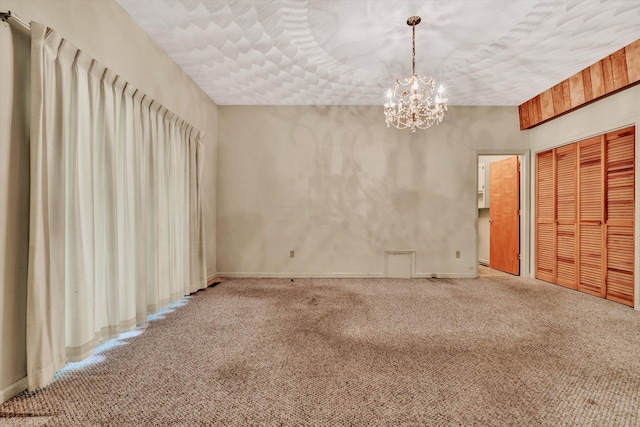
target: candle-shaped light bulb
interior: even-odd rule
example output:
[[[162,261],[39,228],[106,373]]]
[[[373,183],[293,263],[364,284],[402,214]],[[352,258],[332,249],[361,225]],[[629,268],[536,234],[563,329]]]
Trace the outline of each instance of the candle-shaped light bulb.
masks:
[[[441,84],[439,87],[438,92],[439,94],[443,94],[444,92],[444,86]]]

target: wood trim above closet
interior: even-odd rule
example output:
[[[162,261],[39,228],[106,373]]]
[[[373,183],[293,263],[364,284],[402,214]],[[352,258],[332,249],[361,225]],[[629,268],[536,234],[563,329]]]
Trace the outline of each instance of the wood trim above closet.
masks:
[[[519,106],[520,130],[529,129],[571,111],[586,105],[591,102],[640,83],[640,39],[639,39],[570,77],[524,103]]]

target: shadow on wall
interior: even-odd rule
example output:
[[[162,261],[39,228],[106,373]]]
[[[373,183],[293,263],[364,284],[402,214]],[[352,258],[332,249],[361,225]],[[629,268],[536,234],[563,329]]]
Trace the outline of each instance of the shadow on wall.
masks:
[[[336,122],[336,129],[328,129],[318,136],[313,145],[313,163],[305,178],[309,184],[307,203],[310,219],[310,228],[322,223],[333,231],[325,234],[323,239],[315,243],[314,251],[322,251],[330,247],[337,233],[367,240],[363,243],[370,247],[381,248],[395,240],[408,240],[419,231],[420,210],[422,202],[420,192],[415,189],[412,183],[424,182],[427,172],[424,160],[424,147],[417,146],[411,157],[398,143],[384,147],[373,135],[370,127],[361,126],[353,131],[341,128],[341,121],[364,121],[357,108],[348,108],[347,118],[330,116],[329,121]]]
[[[469,129],[445,124],[417,133],[385,127],[381,109],[369,106],[310,106],[306,107],[231,107],[222,111],[224,134],[227,141],[222,140],[220,197],[223,204],[219,218],[220,247],[219,272],[291,272],[297,267],[303,272],[351,272],[355,261],[360,271],[381,273],[385,249],[405,249],[420,250],[424,259],[448,243],[448,236],[469,240],[469,247],[474,243],[473,223],[475,216],[474,169],[475,151],[460,144],[451,142],[452,135],[468,144]],[[255,126],[242,126],[239,119],[251,113]],[[302,249],[294,262],[289,259],[288,252],[297,248]],[[468,233],[461,237],[461,222],[465,222]]]

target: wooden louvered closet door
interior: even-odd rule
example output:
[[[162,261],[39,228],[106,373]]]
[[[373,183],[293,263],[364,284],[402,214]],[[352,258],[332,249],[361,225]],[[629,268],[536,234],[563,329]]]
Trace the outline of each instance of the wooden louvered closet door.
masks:
[[[555,204],[554,197],[555,192],[554,187],[555,186],[553,160],[553,150],[549,150],[538,154],[536,164],[536,273],[536,277],[542,280],[553,282],[554,280],[555,239],[554,208]]]
[[[555,167],[556,191],[556,277],[555,282],[561,285],[576,289],[576,162],[576,146],[572,144],[555,150],[556,169]]]
[[[628,128],[616,132],[612,132],[606,135],[606,217],[606,298],[628,305],[633,305],[634,269],[634,215],[635,173],[634,169],[635,149],[635,128]]]
[[[579,261],[579,277],[578,290],[603,297],[603,235],[602,231],[603,217],[603,185],[604,179],[602,163],[602,137],[596,137],[578,143],[579,161],[579,191],[578,195],[579,203],[578,213],[579,217]]]
[[[632,306],[634,301],[635,136],[635,127],[631,127],[537,154],[536,180],[536,278],[548,281]]]

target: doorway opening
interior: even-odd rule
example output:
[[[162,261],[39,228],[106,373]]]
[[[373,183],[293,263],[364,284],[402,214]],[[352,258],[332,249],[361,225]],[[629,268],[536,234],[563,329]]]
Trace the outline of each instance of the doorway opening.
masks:
[[[495,276],[504,275],[529,276],[527,244],[528,240],[527,231],[526,175],[527,157],[526,153],[492,154],[479,153],[478,158],[477,221],[477,250],[478,270],[479,276]]]

